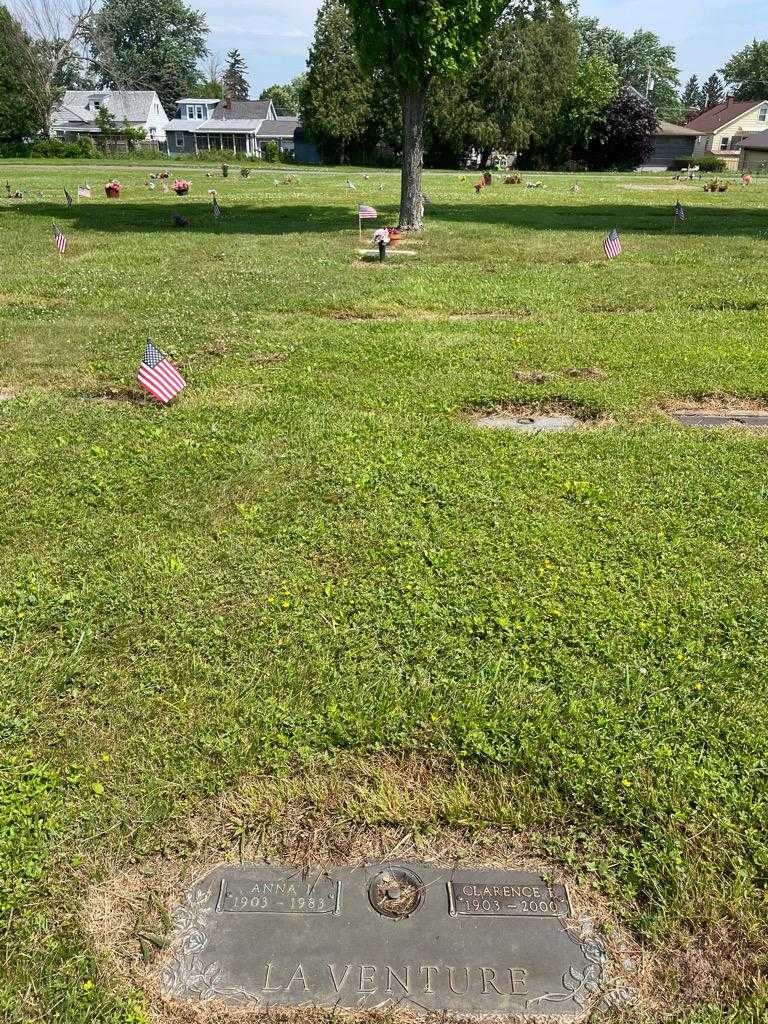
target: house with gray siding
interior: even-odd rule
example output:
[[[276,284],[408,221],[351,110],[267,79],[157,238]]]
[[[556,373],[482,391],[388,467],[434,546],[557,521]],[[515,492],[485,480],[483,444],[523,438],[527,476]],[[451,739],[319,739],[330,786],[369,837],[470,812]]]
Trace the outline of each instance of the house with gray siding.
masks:
[[[653,137],[654,147],[652,152],[643,166],[643,170],[657,170],[661,171],[670,168],[675,160],[681,158],[690,158],[693,163],[693,155],[698,136],[698,132],[689,128],[673,124],[660,119]]]
[[[295,147],[295,136],[301,125],[297,117],[277,117],[272,100],[260,101],[201,98],[185,98],[178,101],[174,117],[168,124],[166,130],[169,156],[195,155],[210,150],[229,150],[239,155],[259,157],[264,155],[264,148],[268,142],[275,141],[281,154],[293,154]]]

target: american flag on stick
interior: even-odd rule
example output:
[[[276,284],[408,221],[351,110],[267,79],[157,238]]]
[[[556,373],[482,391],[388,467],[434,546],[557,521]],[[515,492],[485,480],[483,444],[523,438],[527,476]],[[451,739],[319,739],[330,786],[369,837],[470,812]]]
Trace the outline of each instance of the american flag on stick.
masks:
[[[92,196],[91,187],[87,185],[85,186],[78,186],[77,192],[78,196],[78,199],[82,198],[86,198],[90,199]]]
[[[71,195],[66,188],[63,189],[66,203],[68,209],[71,209],[73,204],[73,200]]]
[[[221,218],[222,214],[222,210],[217,200],[216,196],[213,196],[212,207],[212,211],[213,215],[217,220]]]
[[[60,256],[63,256],[67,247],[67,241],[66,237],[55,223],[53,223],[53,236],[55,245]]]
[[[675,207],[675,216],[676,220],[683,221],[685,220],[685,211],[681,203],[678,201]]]
[[[603,242],[603,247],[605,254],[608,259],[612,259],[621,254],[622,248],[618,231],[615,227],[605,238]]]
[[[182,390],[187,385],[185,381],[163,353],[153,345],[151,339],[148,339],[143,358],[138,371],[137,379],[140,385],[162,403],[166,404]]]
[[[377,211],[373,207],[363,204],[358,204],[358,223],[360,236],[362,239],[362,221],[366,219],[376,219],[378,215]]]

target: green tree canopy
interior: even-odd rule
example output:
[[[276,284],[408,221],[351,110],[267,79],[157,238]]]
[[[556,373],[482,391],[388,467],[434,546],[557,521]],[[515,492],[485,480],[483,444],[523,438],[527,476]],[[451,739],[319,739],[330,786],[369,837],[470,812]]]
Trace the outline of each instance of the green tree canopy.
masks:
[[[402,171],[400,224],[404,229],[420,228],[422,216],[421,174],[423,166],[426,101],[430,86],[436,78],[447,79],[465,74],[471,68],[497,20],[508,5],[507,0],[414,0],[346,0],[352,17],[361,58],[368,70],[384,67],[401,96],[403,116]]]
[[[159,5],[153,0],[105,0],[92,22],[91,35],[92,59],[102,86],[115,88],[155,89],[167,111],[172,110],[176,99],[190,94],[198,80],[197,64],[206,54],[205,40],[208,30],[204,15],[190,8],[181,0],[166,0]]]
[[[227,63],[222,78],[222,83],[225,94],[236,100],[247,100],[249,96],[248,70],[245,60],[238,49],[233,49],[227,55]]]
[[[578,36],[573,23],[559,3],[538,5],[536,11],[524,13],[520,10],[502,17],[494,28],[469,78],[449,80],[433,90],[428,103],[431,144],[437,155],[456,158],[475,148],[481,150],[483,167],[493,148],[504,148],[509,151],[523,149],[542,140],[576,77]]]
[[[729,84],[735,86],[734,95],[737,100],[751,100],[758,101],[768,99],[768,40],[759,41],[755,39],[743,49],[731,57],[721,72]]]
[[[703,87],[703,108],[708,109],[722,102],[724,94],[724,90],[722,81],[719,75],[715,72],[708,78]]]
[[[300,94],[306,83],[306,74],[301,74],[289,82],[282,84],[275,84],[263,90],[259,96],[260,100],[272,100],[277,113],[285,116],[298,115],[300,108]]]
[[[356,46],[352,21],[342,0],[325,0],[317,14],[314,39],[308,55],[308,70],[299,96],[302,119],[307,131],[325,159],[346,161],[350,148],[364,136],[371,113],[372,83],[370,76],[363,73]]]
[[[590,139],[584,151],[584,157],[591,170],[632,170],[643,164],[653,150],[653,134],[657,126],[657,117],[650,103],[625,85],[609,105],[601,119],[592,126]]]
[[[599,55],[615,65],[620,83],[632,86],[644,96],[647,90],[649,102],[659,111],[661,116],[674,120],[683,114],[678,94],[680,88],[679,75],[676,65],[675,47],[664,45],[655,33],[639,29],[628,36],[617,30],[601,25],[596,18],[581,18],[577,21],[581,39],[580,49],[582,60],[594,55]]]
[[[24,87],[19,47],[31,45],[18,23],[14,20],[5,6],[0,6],[0,144],[18,143],[39,133],[43,125],[33,112],[34,107]]]
[[[686,110],[698,112],[703,109],[704,101],[704,91],[700,84],[696,75],[692,75],[687,81],[680,98],[682,103]]]

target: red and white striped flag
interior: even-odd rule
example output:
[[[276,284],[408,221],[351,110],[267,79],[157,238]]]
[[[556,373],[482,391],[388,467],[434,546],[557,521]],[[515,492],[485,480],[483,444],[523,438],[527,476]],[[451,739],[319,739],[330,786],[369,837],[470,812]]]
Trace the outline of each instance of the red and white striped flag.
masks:
[[[378,215],[376,209],[368,205],[360,204],[358,207],[358,215],[360,220],[367,219],[377,219]]]
[[[85,186],[78,186],[77,192],[78,194],[78,198],[86,198],[90,199],[92,196],[91,187],[87,185]]]
[[[621,254],[622,248],[618,231],[614,228],[605,238],[603,242],[603,247],[605,254],[608,259],[612,259]]]
[[[163,353],[153,345],[150,338],[147,342],[143,359],[140,365],[137,377],[138,383],[164,404],[168,402],[186,386],[185,381]]]
[[[67,245],[67,240],[65,236],[55,223],[53,225],[53,236],[56,247],[61,256],[65,253]]]

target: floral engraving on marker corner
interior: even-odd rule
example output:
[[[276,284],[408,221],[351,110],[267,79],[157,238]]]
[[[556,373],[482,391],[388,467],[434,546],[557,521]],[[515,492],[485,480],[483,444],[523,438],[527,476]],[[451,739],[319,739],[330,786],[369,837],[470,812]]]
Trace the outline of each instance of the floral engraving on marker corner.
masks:
[[[184,903],[176,909],[172,917],[175,927],[172,943],[172,958],[163,971],[160,981],[164,992],[170,998],[190,998],[202,1001],[218,998],[241,1000],[258,1001],[258,997],[240,988],[235,989],[221,984],[222,968],[218,961],[207,962],[201,958],[209,943],[209,927],[215,911],[210,904],[212,890],[197,888],[189,892]]]

